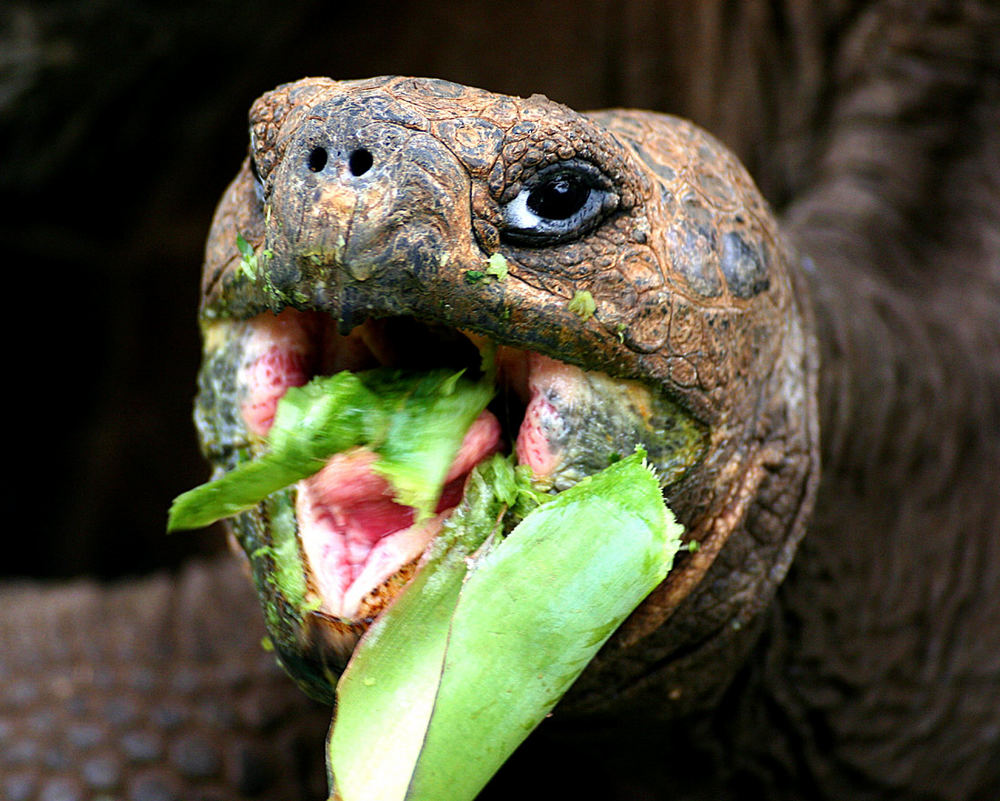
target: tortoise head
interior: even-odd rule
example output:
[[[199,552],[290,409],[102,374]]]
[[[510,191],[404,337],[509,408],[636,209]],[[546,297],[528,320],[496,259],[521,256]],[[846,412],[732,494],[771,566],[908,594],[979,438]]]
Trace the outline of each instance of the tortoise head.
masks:
[[[496,342],[502,382],[496,439],[481,452],[509,446],[548,485],[561,488],[641,443],[659,467],[666,499],[694,542],[661,585],[614,635],[567,698],[568,705],[597,710],[611,696],[683,710],[706,701],[725,684],[792,558],[808,515],[818,472],[815,352],[807,303],[796,276],[795,256],[745,170],[719,143],[684,120],[641,112],[578,113],[540,96],[520,99],[427,79],[381,78],[361,82],[308,79],[280,87],[257,100],[251,111],[251,153],[220,203],[207,246],[201,309],[206,349],[196,413],[205,451],[221,470],[253,455],[282,391],[319,373],[384,364],[396,366],[471,366],[484,342]],[[301,484],[233,520],[233,528],[252,565],[271,633],[284,664],[313,694],[326,698],[360,631],[415,570],[433,532],[364,539],[385,564],[376,572],[357,557],[346,590],[325,574],[335,559],[327,539],[345,531],[316,534],[316,492]],[[300,575],[292,581],[275,581],[276,553],[282,549]]]

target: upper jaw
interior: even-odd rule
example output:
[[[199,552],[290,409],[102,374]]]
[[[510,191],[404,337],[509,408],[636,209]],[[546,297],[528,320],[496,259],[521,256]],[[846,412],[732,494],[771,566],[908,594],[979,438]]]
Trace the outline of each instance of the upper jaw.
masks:
[[[233,241],[239,232],[256,252],[257,269],[248,271],[233,248],[223,256],[210,252],[206,272],[201,313],[203,319],[248,318],[267,310],[276,313],[286,308],[326,313],[345,334],[370,319],[411,318],[479,335],[501,345],[542,353],[572,364],[628,378],[639,378],[645,373],[636,353],[623,345],[620,328],[573,310],[572,297],[557,296],[538,286],[511,261],[509,275],[502,279],[488,273],[490,253],[484,251],[469,229],[468,189],[459,190],[454,224],[446,224],[437,216],[423,225],[409,195],[398,190],[395,214],[381,215],[377,222],[358,210],[376,201],[366,196],[350,205],[356,215],[343,221],[337,193],[321,193],[317,202],[297,204],[304,195],[315,196],[310,185],[296,191],[275,191],[263,207],[255,200],[250,170],[246,164],[229,191],[233,204],[232,215],[217,215],[217,222],[225,224],[221,239]],[[300,228],[280,223],[288,218],[305,220]],[[468,183],[468,177],[456,172],[455,181]],[[250,211],[243,203],[254,196]],[[678,394],[674,398],[687,405],[687,399]]]

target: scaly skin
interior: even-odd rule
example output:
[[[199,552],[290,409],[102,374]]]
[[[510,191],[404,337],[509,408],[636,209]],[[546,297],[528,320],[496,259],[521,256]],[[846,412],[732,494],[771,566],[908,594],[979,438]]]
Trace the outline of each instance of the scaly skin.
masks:
[[[132,801],[224,797],[296,798],[304,790],[322,798],[325,782],[321,761],[313,759],[329,723],[329,710],[309,701],[287,680],[261,645],[264,630],[245,576],[231,559],[223,563],[193,563],[176,577],[163,576],[107,588],[87,580],[45,590],[28,584],[0,589],[0,624],[0,680],[5,688],[0,706],[0,796],[7,800],[128,798]]]

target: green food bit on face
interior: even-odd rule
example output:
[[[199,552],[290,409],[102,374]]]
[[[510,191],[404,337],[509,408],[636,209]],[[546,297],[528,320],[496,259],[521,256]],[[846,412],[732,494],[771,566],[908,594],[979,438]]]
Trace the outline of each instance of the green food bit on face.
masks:
[[[667,574],[683,533],[664,505],[658,481],[637,452],[542,504],[523,475],[498,456],[472,472],[465,498],[433,546],[426,565],[364,635],[337,687],[337,705],[327,747],[333,798],[343,801],[470,801],[520,743],[548,713],[621,622]],[[505,511],[525,500],[526,517],[504,539]]]
[[[577,290],[568,305],[569,310],[577,315],[585,321],[592,317],[596,309],[596,304],[591,293],[585,290]]]
[[[501,281],[507,277],[508,271],[508,263],[505,257],[500,253],[493,253],[487,261],[488,265],[486,270],[486,274],[495,277]]]
[[[296,536],[295,513],[291,499],[287,496],[272,496],[266,500],[269,521],[271,521],[272,541],[269,555],[274,561],[267,579],[283,592],[285,596],[297,606],[301,605],[308,590],[304,568],[301,559],[298,540]]]
[[[236,244],[241,256],[240,269],[247,278],[252,281],[256,280],[257,268],[257,256],[253,248],[239,232],[236,236]]]
[[[492,397],[494,390],[490,375],[477,382],[449,370],[410,372],[383,368],[356,374],[347,371],[315,379],[304,386],[290,388],[279,402],[264,454],[215,480],[182,494],[173,502],[168,519],[168,531],[197,528],[251,508],[271,494],[317,472],[331,455],[357,446],[369,447],[380,456],[373,467],[393,485],[398,502],[415,508],[420,519],[431,515],[447,472],[469,427]]]
[[[469,270],[465,271],[464,276],[465,281],[470,284],[475,284],[494,278],[498,281],[502,281],[507,277],[508,271],[508,264],[506,259],[501,253],[495,253],[488,258],[485,270]]]
[[[317,595],[310,595],[300,608],[300,611],[304,613],[317,611],[321,609],[323,605],[323,600],[321,596]]]

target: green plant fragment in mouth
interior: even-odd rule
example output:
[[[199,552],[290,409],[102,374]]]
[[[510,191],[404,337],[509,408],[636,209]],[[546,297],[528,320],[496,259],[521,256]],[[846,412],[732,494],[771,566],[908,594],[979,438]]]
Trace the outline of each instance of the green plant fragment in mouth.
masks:
[[[664,503],[660,483],[640,450],[552,497],[534,488],[528,468],[513,466],[513,458],[495,455],[476,466],[467,478],[462,500],[444,523],[417,572],[364,633],[336,687],[336,709],[326,751],[333,801],[470,801],[554,706],[628,614],[667,576],[683,532]],[[177,497],[170,511],[168,529],[195,528],[284,497],[280,490],[318,471],[332,454],[363,445],[378,454],[374,469],[390,482],[398,502],[414,507],[418,518],[431,514],[464,435],[495,393],[490,354],[481,380],[448,369],[417,372],[383,368],[359,373],[342,372],[287,391],[280,402],[263,452],[226,474]],[[279,571],[301,571],[301,560],[288,557],[280,542],[268,545]],[[301,575],[279,579],[302,595]]]
[[[304,386],[289,388],[278,404],[265,453],[222,476],[178,496],[170,508],[167,531],[198,528],[254,507],[269,495],[319,471],[330,455],[360,446],[370,447],[379,456],[374,468],[393,485],[398,503],[416,508],[418,519],[431,515],[448,470],[468,428],[491,399],[495,391],[490,375],[474,382],[461,372],[442,369],[420,372],[381,368],[355,374],[347,371],[314,379]]]
[[[507,461],[497,456],[472,472],[463,501],[435,543],[424,567],[365,633],[337,687],[337,704],[328,742],[328,763],[333,801],[469,801],[552,708],[628,614],[666,577],[680,544],[682,530],[664,504],[659,483],[639,451],[541,504]],[[501,538],[504,514],[512,505],[522,513],[535,506],[506,538]]]

